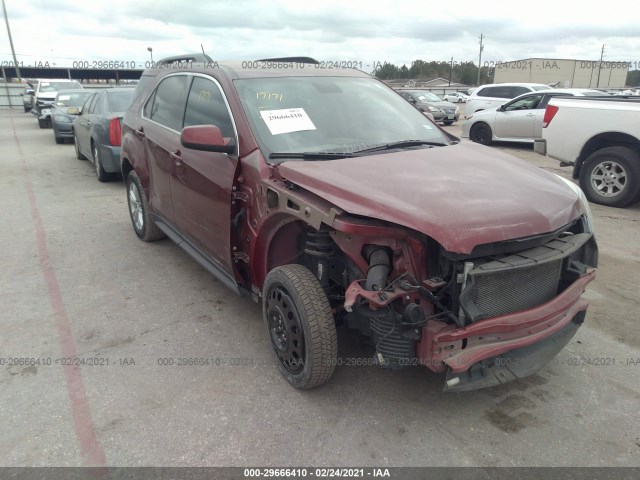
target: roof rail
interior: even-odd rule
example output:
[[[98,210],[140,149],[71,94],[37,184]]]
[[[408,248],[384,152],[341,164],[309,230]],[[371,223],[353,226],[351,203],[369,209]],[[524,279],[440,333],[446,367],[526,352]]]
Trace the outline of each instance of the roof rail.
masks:
[[[302,63],[315,64],[319,64],[320,62],[311,57],[299,56],[295,56],[291,57],[282,57],[262,59],[256,61],[263,62],[287,62]]]
[[[156,66],[168,65],[176,63],[212,63],[215,61],[206,54],[200,53],[193,54],[186,54],[168,57],[162,59],[155,63]]]

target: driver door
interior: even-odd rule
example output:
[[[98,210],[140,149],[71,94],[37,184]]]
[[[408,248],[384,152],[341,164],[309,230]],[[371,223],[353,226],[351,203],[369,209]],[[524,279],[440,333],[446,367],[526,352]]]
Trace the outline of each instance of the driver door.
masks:
[[[530,140],[534,138],[534,126],[539,105],[544,94],[533,93],[510,102],[505,105],[504,111],[498,110],[495,119],[495,135],[500,138],[510,139],[515,140],[515,139]]]

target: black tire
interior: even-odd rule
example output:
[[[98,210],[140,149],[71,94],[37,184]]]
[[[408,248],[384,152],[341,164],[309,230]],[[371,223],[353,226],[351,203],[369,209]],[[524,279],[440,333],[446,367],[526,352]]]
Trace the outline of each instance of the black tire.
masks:
[[[63,144],[65,143],[65,139],[61,137],[57,137],[56,135],[55,140],[56,144]]]
[[[24,112],[27,113],[31,111],[31,107],[24,106]]]
[[[579,177],[580,185],[586,196],[590,201],[603,205],[622,208],[640,199],[640,153],[625,147],[617,146],[600,149],[588,156],[581,168]]]
[[[110,176],[104,169],[100,160],[99,155],[99,151],[96,144],[92,140],[91,144],[92,148],[92,159],[94,164],[94,168],[98,181],[102,182],[106,182],[110,177]]]
[[[128,175],[126,180],[127,192],[127,198],[128,208],[133,227],[136,234],[143,241],[149,242],[161,239],[165,237],[165,235],[152,220],[149,209],[147,199],[138,176],[133,169]]]
[[[38,125],[40,129],[44,129],[48,126],[46,121],[39,119],[38,120]]]
[[[445,121],[443,122],[445,126],[449,126],[453,124],[455,122],[453,121]]]
[[[490,126],[484,122],[478,122],[472,126],[469,136],[471,141],[485,145],[490,145],[492,142],[492,132]]]
[[[274,268],[267,275],[263,289],[263,316],[273,355],[280,373],[293,386],[300,389],[310,389],[321,385],[328,381],[334,372],[337,361],[337,336],[334,318],[327,297],[318,280],[308,269],[301,265],[290,264]]]
[[[76,157],[79,160],[87,160],[87,158],[80,152],[77,139],[74,130],[74,135],[73,140],[75,149]]]

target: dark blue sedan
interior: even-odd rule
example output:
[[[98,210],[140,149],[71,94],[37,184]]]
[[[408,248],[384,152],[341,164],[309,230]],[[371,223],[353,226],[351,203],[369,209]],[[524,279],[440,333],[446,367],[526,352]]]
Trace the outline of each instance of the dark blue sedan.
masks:
[[[58,93],[54,102],[51,114],[51,120],[54,138],[57,144],[65,143],[66,139],[73,139],[73,130],[72,125],[77,117],[68,113],[69,108],[80,108],[94,92],[82,89],[75,90],[63,90]]]

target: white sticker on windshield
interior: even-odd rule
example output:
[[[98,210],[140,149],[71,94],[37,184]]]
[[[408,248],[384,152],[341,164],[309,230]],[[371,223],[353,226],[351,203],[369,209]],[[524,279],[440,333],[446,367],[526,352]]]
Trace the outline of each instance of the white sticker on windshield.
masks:
[[[59,97],[58,95],[58,100],[70,100],[71,96],[69,95],[60,95]]]
[[[264,120],[272,135],[276,135],[300,131],[311,130],[316,130],[315,126],[303,108],[289,108],[291,109],[267,110],[262,110],[260,113],[263,120]]]

